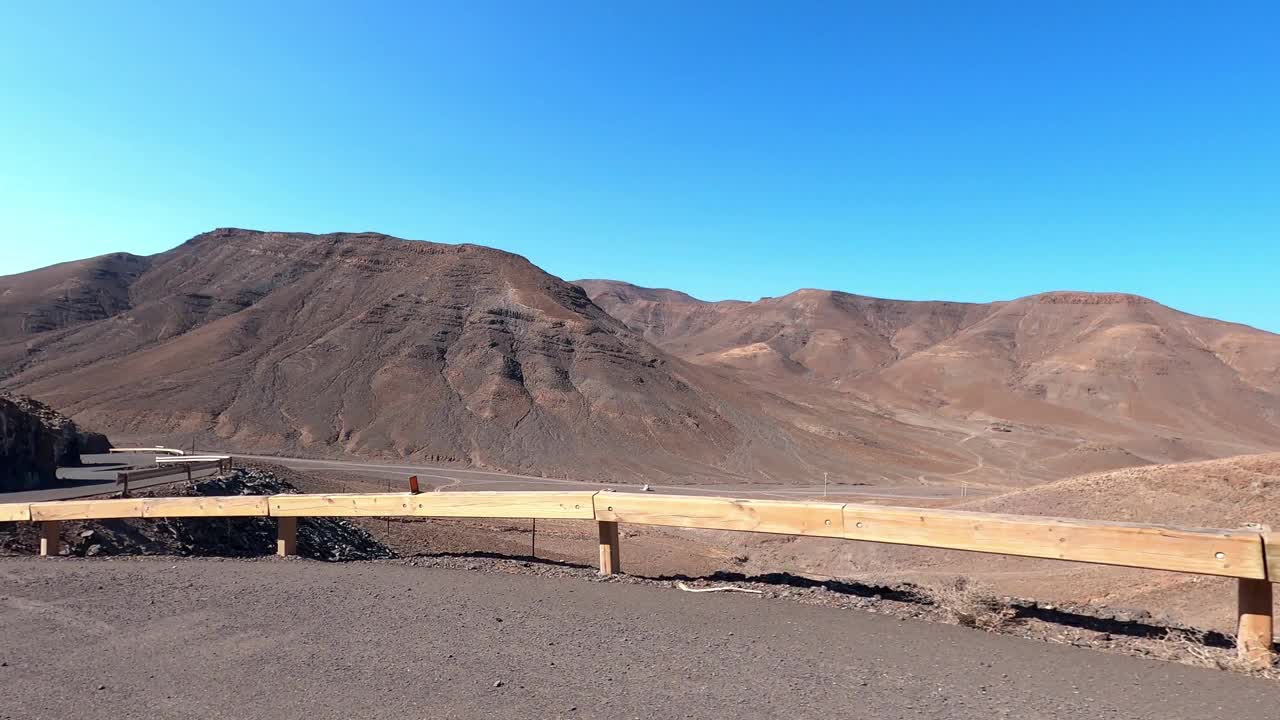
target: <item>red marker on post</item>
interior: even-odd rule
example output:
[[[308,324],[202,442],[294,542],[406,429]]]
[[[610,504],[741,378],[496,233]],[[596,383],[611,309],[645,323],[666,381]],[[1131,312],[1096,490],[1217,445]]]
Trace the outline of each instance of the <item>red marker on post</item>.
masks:
[[[418,477],[415,475],[409,477],[409,481],[410,491],[411,494],[418,494],[420,493],[418,481]]]

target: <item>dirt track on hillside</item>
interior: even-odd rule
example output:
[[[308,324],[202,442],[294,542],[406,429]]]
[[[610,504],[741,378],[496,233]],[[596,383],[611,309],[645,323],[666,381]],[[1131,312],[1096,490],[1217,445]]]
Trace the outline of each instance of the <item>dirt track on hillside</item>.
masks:
[[[390,563],[325,564],[298,560],[61,559],[6,558],[0,569],[0,719],[95,718],[675,718],[770,717],[1075,719],[1124,718],[1273,718],[1280,688],[1275,682],[881,616],[735,595],[693,594],[635,585],[457,571]]]

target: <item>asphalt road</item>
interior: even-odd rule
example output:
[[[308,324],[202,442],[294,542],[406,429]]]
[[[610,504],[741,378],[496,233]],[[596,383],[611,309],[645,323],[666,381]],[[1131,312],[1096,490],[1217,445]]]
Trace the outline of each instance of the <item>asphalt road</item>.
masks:
[[[288,560],[0,558],[0,717],[11,720],[352,718],[401,720],[431,718],[769,718],[1098,720],[1105,718],[1180,720],[1275,720],[1280,684],[1272,681],[872,614],[740,595],[696,594],[629,584],[415,567],[396,563],[324,563]]]
[[[269,462],[304,471],[340,471],[355,474],[379,476],[399,479],[398,487],[403,487],[409,475],[418,475],[422,482],[431,484],[441,491],[520,490],[598,490],[607,486],[621,492],[640,490],[638,485],[613,485],[596,481],[548,478],[496,472],[417,464],[396,464],[372,462],[367,460],[329,460],[236,454],[237,458]],[[823,485],[793,485],[763,486],[759,484],[717,484],[708,486],[664,485],[650,485],[652,491],[670,494],[704,495],[796,500],[823,499],[824,493]],[[889,499],[928,500],[949,499],[960,496],[960,488],[929,486],[850,486],[834,484],[824,490],[830,500]]]
[[[116,473],[131,468],[154,467],[156,454],[139,455],[121,453],[82,455],[83,468],[58,468],[58,483],[54,486],[37,490],[10,492],[0,492],[0,503],[12,503],[63,500],[113,494],[121,489],[116,483]],[[155,487],[185,480],[186,474],[176,467],[172,476],[130,482],[130,490]],[[216,470],[195,471],[194,478],[215,474]]]
[[[596,490],[609,486],[620,492],[640,491],[638,485],[612,485],[596,481],[558,479],[421,464],[397,464],[373,462],[366,460],[337,460],[233,454],[237,460],[269,462],[302,471],[337,472],[393,479],[395,489],[406,490],[408,475],[418,475],[422,483],[438,491],[523,490]],[[719,484],[710,486],[651,485],[652,491],[673,494],[725,496],[768,499],[854,501],[877,499],[919,501],[950,499],[959,497],[960,488],[929,486],[850,486],[835,484],[826,489],[821,485],[800,485]],[[116,472],[132,467],[154,466],[155,454],[83,455],[84,468],[59,468],[57,486],[40,490],[0,493],[0,502],[30,502],[71,499],[112,494],[120,489],[115,483]],[[176,473],[172,476],[129,483],[132,490],[169,484],[185,479],[185,475]],[[196,473],[197,477],[212,474],[212,469]]]

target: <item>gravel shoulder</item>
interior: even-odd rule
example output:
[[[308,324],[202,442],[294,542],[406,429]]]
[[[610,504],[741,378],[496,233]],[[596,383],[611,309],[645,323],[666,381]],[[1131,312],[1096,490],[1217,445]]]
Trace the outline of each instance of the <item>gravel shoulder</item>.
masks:
[[[425,567],[402,561],[339,563],[273,559],[143,558],[16,558],[0,560],[0,719],[93,718],[680,718],[765,717],[1085,719],[1115,718],[1274,718],[1280,687],[1273,681],[880,615],[729,593],[693,594],[638,584]]]

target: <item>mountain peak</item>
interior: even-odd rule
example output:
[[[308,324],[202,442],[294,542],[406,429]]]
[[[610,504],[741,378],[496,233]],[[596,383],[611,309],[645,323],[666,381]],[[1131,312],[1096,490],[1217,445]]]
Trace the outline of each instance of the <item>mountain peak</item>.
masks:
[[[1159,304],[1148,298],[1132,294],[1116,292],[1055,291],[1054,291],[1028,296],[1020,299],[1048,305],[1152,305]]]

